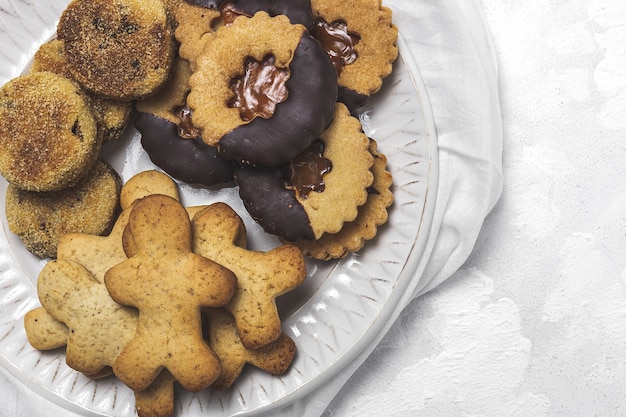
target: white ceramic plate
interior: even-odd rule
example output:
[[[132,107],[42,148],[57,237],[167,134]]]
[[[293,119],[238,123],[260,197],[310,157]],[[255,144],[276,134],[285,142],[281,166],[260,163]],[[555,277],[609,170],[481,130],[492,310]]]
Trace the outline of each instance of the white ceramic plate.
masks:
[[[411,280],[419,280],[415,273],[425,246],[433,213],[437,181],[436,134],[427,95],[416,66],[400,37],[400,57],[395,65],[394,72],[385,82],[383,89],[363,110],[360,116],[365,132],[378,142],[380,151],[386,155],[394,178],[394,202],[388,222],[360,253],[335,262],[308,262],[309,277],[301,287],[278,300],[284,331],[296,341],[298,352],[288,372],[280,377],[274,377],[248,366],[231,389],[220,392],[209,390],[198,393],[177,392],[177,412],[179,416],[192,417],[207,414],[214,416],[249,415],[283,406],[310,393],[338,372],[366,347],[380,330]],[[50,400],[80,414],[134,416],[134,394],[113,377],[94,382],[67,367],[63,350],[40,352],[33,349],[27,341],[23,325],[23,314],[39,305],[35,286],[38,274],[45,262],[26,252],[20,241],[9,232],[4,214],[4,192],[7,183],[0,179],[0,208],[2,220],[0,235],[0,363],[5,370]],[[0,0],[0,84],[24,72],[38,46],[53,36],[57,20],[66,5],[67,0]],[[223,201],[231,205],[246,221],[251,248],[265,250],[277,244],[276,240],[266,235],[247,215],[235,188],[216,190],[200,189],[181,184],[183,203],[192,205]],[[106,145],[103,154],[126,180],[139,171],[155,168],[141,147],[137,133],[131,126],[121,141]]]

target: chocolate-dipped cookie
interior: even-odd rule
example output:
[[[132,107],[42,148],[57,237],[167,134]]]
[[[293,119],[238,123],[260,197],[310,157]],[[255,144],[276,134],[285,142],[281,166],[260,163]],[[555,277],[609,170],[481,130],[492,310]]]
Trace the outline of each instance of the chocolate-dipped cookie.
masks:
[[[331,125],[312,146],[287,163],[276,167],[261,169],[236,169],[234,176],[239,188],[239,193],[248,212],[263,228],[266,232],[277,235],[287,241],[308,240],[316,240],[326,233],[338,233],[345,223],[354,220],[358,213],[358,207],[366,202],[368,195],[367,189],[373,183],[373,175],[370,169],[373,163],[373,157],[369,150],[369,138],[362,132],[360,122],[349,114],[347,107],[338,102],[334,120]]]
[[[309,36],[304,26],[291,24],[286,16],[271,17],[265,12],[258,12],[251,18],[237,18],[232,25],[220,28],[210,40],[196,64],[196,69],[190,79],[191,90],[187,102],[193,110],[192,122],[202,130],[204,142],[217,147],[223,157],[247,166],[272,166],[288,161],[306,149],[328,127],[334,116],[334,108],[337,98],[337,75],[326,53],[318,42]],[[225,50],[231,58],[229,63],[223,60]],[[276,33],[282,33],[278,40]]]
[[[134,122],[135,126],[141,134],[141,144],[153,163],[175,178],[188,183],[209,186],[228,184],[232,182],[234,163],[221,157],[215,147],[205,144],[202,140],[201,131],[192,124],[191,111],[186,104],[186,98],[189,91],[189,79],[191,72],[188,61],[178,57],[175,64],[172,76],[166,85],[155,95],[134,104],[138,112]]]
[[[142,135],[141,143],[152,161],[170,175],[175,178],[190,184],[197,184],[208,186],[227,184],[232,182],[234,165],[232,161],[225,160],[218,153],[216,148],[205,144],[200,137],[190,138],[182,138],[179,133],[179,125],[149,113],[138,113],[135,119],[135,125]]]
[[[326,49],[337,71],[339,79],[339,99],[353,111],[373,94],[379,91],[382,85],[382,80],[392,72],[392,65],[398,55],[397,39],[398,35],[397,27],[392,23],[392,10],[381,5],[381,0],[357,0],[349,2],[340,2],[328,0],[311,0],[315,23],[311,33]]]

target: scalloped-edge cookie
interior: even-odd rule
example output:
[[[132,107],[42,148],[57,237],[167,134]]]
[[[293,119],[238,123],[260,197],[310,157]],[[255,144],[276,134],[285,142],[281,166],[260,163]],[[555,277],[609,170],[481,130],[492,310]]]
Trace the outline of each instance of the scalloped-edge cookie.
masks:
[[[385,155],[377,151],[377,143],[371,139],[370,150],[375,159],[372,168],[374,179],[372,184],[368,189],[368,197],[366,203],[360,207],[357,217],[354,221],[345,223],[340,231],[334,234],[328,233],[323,235],[315,241],[301,240],[293,243],[302,250],[305,256],[321,260],[325,260],[341,258],[350,253],[357,252],[362,249],[366,241],[373,239],[376,235],[380,226],[386,223],[388,219],[388,209],[393,203],[393,194],[391,189],[393,181],[391,173],[386,168],[387,160]]]
[[[398,55],[398,29],[392,21],[392,10],[383,6],[381,0],[358,0],[347,2],[340,2],[329,0],[310,0],[316,22],[311,32],[324,46],[332,58],[339,75],[340,97],[352,110],[364,101],[369,96],[379,91],[382,85],[382,80],[392,72],[392,65]]]

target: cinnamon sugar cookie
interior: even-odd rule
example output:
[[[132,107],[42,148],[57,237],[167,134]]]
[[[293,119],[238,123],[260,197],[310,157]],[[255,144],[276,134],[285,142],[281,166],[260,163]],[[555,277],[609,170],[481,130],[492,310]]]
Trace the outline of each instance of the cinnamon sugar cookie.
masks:
[[[117,214],[121,181],[117,173],[107,164],[101,161],[97,161],[87,175],[75,186],[53,192],[35,192],[22,190],[12,185],[8,186],[6,193],[6,215],[9,229],[20,238],[28,250],[39,257],[56,257],[58,243],[61,236],[67,233],[86,233],[96,235],[107,233],[112,226]]]
[[[123,100],[132,100],[142,98],[152,94],[165,83],[169,75],[170,67],[175,55],[175,45],[171,24],[162,0],[73,0],[64,11],[57,26],[57,37],[63,41],[64,54],[73,77],[85,88],[105,97]]]
[[[8,182],[23,190],[36,191],[53,191],[62,189],[76,184],[92,166],[102,145],[97,122],[88,100],[78,85],[64,77],[51,72],[38,72],[17,77],[11,80],[0,89],[0,172]]]
[[[91,102],[91,106],[100,125],[100,129],[103,136],[101,141],[104,143],[117,139],[125,129],[131,117],[132,103],[126,101],[112,100],[108,99],[86,92]],[[67,63],[63,55],[63,42],[57,39],[54,39],[42,45],[35,54],[32,67],[30,72],[35,72],[48,71],[56,73],[70,79],[73,77],[68,68]]]

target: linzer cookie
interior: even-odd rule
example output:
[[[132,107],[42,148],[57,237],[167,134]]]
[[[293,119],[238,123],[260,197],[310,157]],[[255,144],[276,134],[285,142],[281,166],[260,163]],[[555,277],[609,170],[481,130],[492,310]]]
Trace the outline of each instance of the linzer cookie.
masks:
[[[253,17],[258,11],[263,11],[267,13],[271,16],[285,15],[292,24],[300,24],[311,30],[313,26],[313,15],[310,0],[238,0],[234,1],[228,0],[187,0],[187,1],[200,4],[215,3],[220,10],[223,24],[226,25],[230,24],[239,16]]]
[[[162,86],[168,78],[171,65],[175,55],[175,46],[172,25],[162,0],[73,0],[62,13],[57,28],[57,36],[63,43],[65,59],[74,78],[85,88],[95,93],[112,99],[129,100],[139,99],[152,94]]]
[[[206,42],[213,35],[213,22],[220,17],[220,12],[216,6],[211,4],[196,4],[197,2],[178,0],[170,8],[174,17],[176,26],[175,32],[175,37],[179,44],[179,48],[178,52],[181,57],[189,62],[193,68],[198,57],[204,50]]]
[[[392,10],[381,5],[381,0],[360,0],[345,2],[326,0],[311,0],[315,21],[312,35],[324,45],[338,73],[340,90],[339,99],[344,102],[353,110],[361,104],[371,95],[379,91],[382,85],[382,80],[392,72],[392,65],[398,55],[397,39],[398,35],[397,27],[392,23]]]
[[[190,62],[193,69],[197,58],[203,51],[207,42],[215,30],[223,26],[230,26],[236,18],[240,16],[251,17],[259,11],[267,12],[271,16],[283,15],[287,16],[292,24],[300,24],[311,30],[313,26],[313,17],[310,0],[240,0],[236,1],[224,0],[169,0],[175,3],[171,6],[177,25],[175,33],[176,38],[180,43],[179,52],[182,57]]]
[[[66,78],[51,72],[38,72],[17,77],[6,83],[0,90],[0,172],[8,182],[23,190],[36,191],[56,191],[76,184],[91,168],[97,157],[101,146],[101,136],[98,130],[98,125],[87,98],[82,92],[79,86]]]
[[[221,27],[209,40],[202,55],[198,57],[195,70],[190,79],[191,90],[187,102],[193,111],[192,118],[193,124],[202,130],[203,141],[217,147],[223,157],[248,166],[272,166],[289,160],[307,148],[328,126],[332,120],[337,96],[337,77],[329,58],[319,43],[309,36],[304,25],[292,25],[285,15],[273,17],[262,11],[249,18],[243,16],[236,18],[232,25]]]
[[[368,195],[367,190],[374,180],[370,168],[373,163],[373,157],[368,150],[369,140],[362,130],[360,122],[350,114],[346,106],[338,102],[334,122],[320,137],[320,141],[285,165],[268,169],[236,169],[235,180],[239,187],[240,195],[248,212],[267,232],[281,237],[287,241],[296,241],[301,239],[314,240],[318,239],[325,233],[336,233],[340,231],[344,223],[352,221],[357,217],[358,207],[365,203]]]
[[[237,330],[242,343],[247,349],[257,349],[275,341],[281,335],[281,322],[275,299],[279,296],[293,290],[303,282],[306,277],[306,268],[303,257],[298,248],[292,245],[283,245],[267,252],[248,250],[246,246],[246,233],[243,221],[232,208],[224,203],[214,203],[195,215],[192,222],[193,234],[193,251],[224,266],[233,272],[237,278],[237,288],[233,298],[224,306],[235,318]]]
[[[339,232],[332,234],[328,232],[315,241],[307,240],[300,240],[294,243],[302,250],[304,255],[317,259],[324,260],[340,258],[345,256],[349,253],[361,250],[367,241],[373,239],[376,235],[380,226],[386,223],[388,218],[388,209],[393,202],[393,195],[391,190],[392,182],[392,175],[386,168],[387,160],[385,155],[377,151],[377,143],[371,139],[370,151],[374,158],[374,162],[371,169],[374,177],[373,183],[368,189],[368,195],[366,203],[360,207],[357,217],[354,221],[346,223]]]
[[[141,134],[141,143],[153,163],[175,178],[190,184],[198,184],[206,186],[224,185],[233,182],[233,162],[223,159],[219,154],[217,148],[204,143],[201,130],[193,125],[191,117],[192,112],[185,102],[189,91],[189,79],[191,72],[188,61],[178,57],[175,64],[172,76],[166,85],[155,95],[147,99],[136,102],[138,113],[134,121],[135,126]]]

